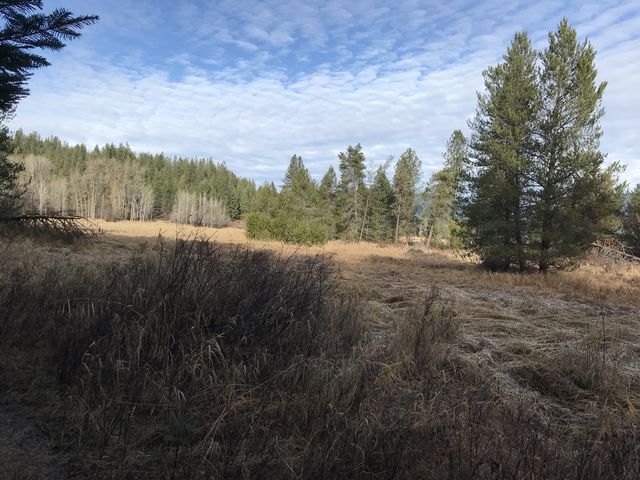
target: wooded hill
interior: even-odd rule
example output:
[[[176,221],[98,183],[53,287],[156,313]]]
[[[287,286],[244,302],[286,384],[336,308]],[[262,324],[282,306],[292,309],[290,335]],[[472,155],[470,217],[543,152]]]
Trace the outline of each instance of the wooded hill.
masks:
[[[627,194],[628,185],[619,179],[625,167],[617,162],[605,162],[606,154],[600,151],[602,100],[607,84],[596,82],[595,51],[587,40],[581,40],[565,18],[549,35],[547,48],[537,51],[524,31],[516,34],[500,63],[484,71],[485,90],[479,93],[476,114],[469,124],[470,138],[454,130],[444,153],[443,166],[423,187],[421,161],[411,147],[401,154],[393,166],[393,176],[387,176],[393,158],[378,167],[368,163],[362,145],[349,146],[339,154],[337,171],[331,166],[318,183],[311,177],[300,156],[293,155],[279,188],[272,182],[257,187],[253,181],[238,177],[224,165],[201,159],[170,158],[161,154],[134,153],[127,145],[109,145],[89,151],[85,145],[70,146],[55,138],[42,139],[38,134],[14,133],[11,159],[24,165],[21,181],[26,187],[22,211],[39,213],[70,212],[89,218],[142,221],[160,217],[194,225],[221,226],[232,220],[245,219],[248,237],[298,243],[323,243],[332,238],[375,242],[408,241],[415,235],[424,235],[426,242],[462,247],[475,253],[493,270],[538,268],[543,271],[572,262],[601,235],[616,235],[636,256],[640,251],[640,187]]]
[[[25,134],[19,129],[13,137],[13,160],[25,164],[24,176],[27,192],[23,209],[37,213],[72,212],[90,218],[101,218],[111,220],[147,220],[159,217],[168,218],[200,207],[203,211],[202,218],[175,218],[186,223],[216,224],[208,216],[210,209],[224,209],[224,214],[232,219],[239,219],[249,211],[256,189],[254,182],[237,176],[222,163],[218,164],[205,159],[171,158],[161,154],[134,153],[128,145],[107,145],[90,150],[84,145],[71,146],[56,137],[42,139],[37,133]]]
[[[56,137],[43,138],[36,133],[26,134],[19,130],[14,134],[12,161],[24,164],[22,179],[26,189],[23,205],[24,212],[44,214],[58,212],[69,212],[90,218],[143,221],[155,218],[169,218],[177,222],[211,226],[225,225],[231,220],[247,218],[250,236],[308,243],[321,243],[333,237],[384,242],[401,239],[418,231],[417,212],[421,164],[415,152],[409,149],[400,156],[391,182],[385,174],[390,162],[375,169],[368,166],[361,145],[351,146],[338,156],[339,165],[338,174],[331,166],[319,183],[312,179],[300,156],[293,154],[279,190],[272,181],[257,188],[253,181],[236,176],[224,164],[202,159],[171,158],[161,154],[134,153],[128,145],[107,145],[90,150],[84,145],[71,146]]]

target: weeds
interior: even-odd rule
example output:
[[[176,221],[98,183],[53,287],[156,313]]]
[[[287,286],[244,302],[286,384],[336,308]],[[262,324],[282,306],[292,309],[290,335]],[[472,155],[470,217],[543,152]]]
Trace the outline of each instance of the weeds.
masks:
[[[60,394],[59,416],[52,436],[74,460],[68,462],[66,474],[93,478],[348,479],[461,478],[513,479],[518,478],[636,478],[639,470],[636,417],[622,408],[603,408],[606,402],[621,404],[621,383],[613,375],[612,333],[601,326],[585,333],[584,343],[564,356],[552,356],[512,373],[523,382],[536,387],[539,397],[506,396],[490,366],[481,368],[462,354],[458,346],[464,335],[454,303],[436,288],[429,291],[421,305],[408,306],[395,331],[382,336],[368,330],[366,311],[358,300],[343,294],[332,262],[324,256],[286,256],[215,244],[198,238],[140,248],[135,255],[115,261],[99,258],[87,263],[68,259],[9,263],[0,280],[1,344],[34,360],[30,368],[54,373]],[[604,418],[570,423],[549,412],[545,395],[567,398],[579,388],[600,399],[595,411]],[[557,387],[559,377],[575,384],[572,391]]]
[[[437,288],[433,287],[427,294],[422,306],[416,305],[409,309],[399,327],[396,337],[396,343],[393,348],[396,357],[400,359],[402,363],[409,362],[410,368],[415,375],[420,375],[426,371],[433,372],[439,370],[445,361],[447,353],[447,345],[455,341],[458,334],[458,326],[451,301],[445,299]]]

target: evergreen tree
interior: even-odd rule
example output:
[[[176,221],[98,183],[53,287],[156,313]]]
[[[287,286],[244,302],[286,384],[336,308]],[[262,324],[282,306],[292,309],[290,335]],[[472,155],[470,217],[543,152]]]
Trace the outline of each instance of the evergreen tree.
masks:
[[[240,178],[235,185],[235,189],[238,197],[240,210],[240,216],[243,217],[250,211],[256,191],[255,181],[244,178]]]
[[[284,177],[281,193],[282,199],[282,207],[286,209],[288,215],[292,216],[297,219],[311,219],[317,216],[317,212],[314,211],[317,203],[317,188],[302,160],[300,156],[294,155],[291,160]]]
[[[226,205],[227,203],[227,212],[229,216],[232,220],[239,220],[242,215],[240,200],[237,190],[231,190],[228,195]]]
[[[537,225],[538,263],[541,271],[545,271],[559,259],[576,255],[592,242],[597,234],[610,227],[613,214],[622,204],[622,186],[617,184],[617,175],[621,170],[617,163],[603,170],[604,155],[599,151],[599,142],[602,132],[599,122],[604,113],[602,98],[607,83],[596,84],[595,52],[588,41],[578,43],[575,31],[564,18],[556,31],[549,34],[549,45],[541,55],[542,67],[540,82],[542,105],[539,127],[540,145],[532,176],[537,193],[535,213]]]
[[[280,204],[279,195],[273,182],[265,183],[257,189],[251,209],[250,211],[265,214],[271,217],[275,216],[280,209]]]
[[[291,190],[297,185],[294,184],[299,183],[298,180],[300,176],[308,176],[308,172],[303,162],[301,157],[296,154],[295,153],[292,157],[285,173],[285,176],[283,180],[282,189],[283,192]]]
[[[336,215],[336,203],[337,181],[337,176],[333,167],[334,166],[330,166],[322,178],[318,190],[318,207],[320,211],[320,219],[327,229],[327,233],[331,238],[335,237],[337,220]]]
[[[640,256],[640,185],[639,183],[630,194],[624,209],[623,224],[623,239],[633,255]]]
[[[147,168],[147,172],[146,176],[150,179],[154,197],[154,215],[166,215],[173,211],[174,202],[177,197],[178,190],[174,176],[174,170],[167,165],[157,164]]]
[[[539,103],[536,74],[536,54],[526,33],[517,33],[503,58],[503,63],[484,71],[486,94],[479,94],[477,112],[472,122],[470,191],[464,210],[468,235],[467,244],[492,269],[506,269],[514,263],[524,270],[527,258],[527,241],[530,235],[531,186],[529,181],[532,157],[535,147],[534,132]]]
[[[394,207],[395,221],[394,241],[397,243],[400,235],[405,234],[408,240],[410,233],[410,227],[415,216],[416,204],[416,195],[421,173],[421,162],[414,150],[409,148],[401,155],[396,164],[393,180]]]
[[[371,194],[369,210],[369,216],[364,238],[369,241],[378,242],[378,243],[389,242],[393,240],[394,230],[393,193],[391,185],[386,175],[384,166],[380,166],[376,171],[371,187]]]
[[[364,208],[365,188],[364,180],[365,164],[365,156],[359,143],[355,147],[349,146],[346,152],[342,152],[338,155],[339,163],[340,180],[337,187],[336,202],[337,211],[339,218],[339,224],[338,233],[349,239],[357,239],[360,231],[362,213]]]
[[[320,183],[319,189],[322,196],[334,202],[337,189],[337,176],[333,167],[334,166],[330,166],[327,171],[324,175]]]
[[[20,206],[20,198],[24,192],[18,185],[18,176],[24,169],[23,165],[19,163],[14,163],[9,161],[6,152],[11,152],[11,140],[6,127],[0,127],[0,219],[12,216]]]
[[[468,152],[467,141],[460,130],[455,130],[448,141],[446,150],[444,154],[444,165],[443,169],[433,174],[424,193],[425,207],[422,214],[422,222],[427,240],[427,247],[431,244],[432,238],[448,241],[451,245],[451,239],[456,226],[456,200],[462,192],[463,170],[468,161]]]
[[[86,15],[75,16],[66,9],[59,8],[48,14],[38,12],[43,8],[42,0],[5,0],[0,3],[0,13],[3,23],[0,33],[0,112],[7,113],[11,111],[18,101],[29,93],[26,84],[33,70],[50,65],[47,59],[41,55],[34,53],[34,49],[61,50],[65,45],[64,41],[78,37],[82,28],[97,21],[99,17]]]
[[[17,185],[17,177],[22,170],[22,166],[10,163],[7,157],[11,151],[8,133],[3,125],[7,118],[11,116],[18,101],[29,93],[26,84],[33,70],[50,65],[44,56],[34,53],[34,49],[61,50],[65,45],[64,41],[78,37],[82,28],[97,21],[97,16],[75,16],[67,10],[60,8],[49,14],[38,13],[42,8],[42,0],[5,0],[0,3],[0,16],[2,23],[0,30],[0,210],[0,216],[9,216],[15,213],[21,192]]]

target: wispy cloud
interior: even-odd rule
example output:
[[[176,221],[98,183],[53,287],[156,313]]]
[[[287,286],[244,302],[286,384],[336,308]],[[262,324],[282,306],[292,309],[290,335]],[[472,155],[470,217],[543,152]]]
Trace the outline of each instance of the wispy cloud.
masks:
[[[202,156],[226,161],[236,172],[257,179],[279,180],[291,154],[300,154],[318,177],[347,145],[360,142],[374,162],[412,146],[430,170],[441,165],[441,153],[453,128],[464,128],[475,107],[475,92],[482,88],[482,69],[498,61],[516,31],[528,29],[538,46],[543,47],[547,33],[566,14],[582,36],[588,35],[598,52],[597,63],[601,78],[608,81],[603,147],[610,157],[628,164],[627,179],[640,182],[640,150],[636,123],[640,100],[634,91],[640,80],[640,5],[633,1],[567,2],[544,1],[503,3],[499,0],[434,2],[403,0],[392,3],[371,0],[308,2],[243,1],[195,2],[144,1],[74,2],[68,8],[104,14],[101,26],[54,58],[52,66],[33,77],[32,94],[20,106],[12,126],[56,135],[73,142],[103,143],[125,141],[138,150]],[[119,15],[120,7],[137,17]],[[137,25],[138,16],[146,20]]]

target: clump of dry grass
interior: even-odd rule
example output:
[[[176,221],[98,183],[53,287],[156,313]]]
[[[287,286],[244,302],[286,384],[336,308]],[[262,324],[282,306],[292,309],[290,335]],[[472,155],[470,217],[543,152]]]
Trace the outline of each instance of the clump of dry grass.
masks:
[[[443,297],[441,293],[436,287],[432,287],[426,296],[422,305],[418,304],[407,310],[399,323],[392,354],[404,364],[408,362],[409,368],[413,375],[418,375],[426,371],[434,372],[440,370],[447,356],[447,348],[458,338],[459,328],[454,309],[451,301]]]
[[[480,272],[478,276],[484,285],[498,287],[504,286],[521,287],[529,287],[539,292],[545,291],[563,294],[570,298],[600,304],[615,305],[640,306],[640,267],[631,264],[603,265],[586,263],[571,271],[557,271],[546,274],[534,273],[529,274]]]
[[[399,312],[395,330],[373,328],[367,317],[372,311],[344,292],[333,263],[323,255],[280,255],[192,239],[141,247],[134,255],[88,259],[69,250],[59,254],[42,248],[28,259],[12,259],[0,280],[1,345],[18,350],[45,374],[53,371],[61,396],[53,444],[75,458],[67,463],[66,474],[104,478],[288,478],[292,479],[509,478],[636,478],[640,468],[637,422],[620,405],[605,409],[604,404],[621,403],[621,387],[628,378],[618,372],[610,349],[601,372],[597,347],[603,343],[595,330],[586,332],[583,346],[596,353],[583,358],[571,349],[565,356],[553,352],[531,357],[527,368],[513,371],[509,381],[517,380],[538,395],[505,395],[493,357],[482,363],[462,350],[466,339],[455,304],[443,290],[431,289],[419,305],[403,298],[399,310],[384,311],[384,316]],[[550,390],[561,380],[574,382],[594,404],[591,421],[571,412],[569,399],[564,407],[570,414],[564,424],[545,396],[560,398],[577,390]],[[394,298],[380,297],[380,305]]]
[[[386,454],[378,439],[394,437],[375,433],[385,425],[369,426],[360,409],[366,387],[366,367],[352,358],[361,334],[360,310],[351,300],[338,294],[332,265],[321,257],[287,257],[241,248],[229,248],[199,240],[177,241],[172,248],[161,243],[155,250],[143,249],[127,262],[93,265],[30,264],[13,266],[0,299],[0,308],[9,320],[2,325],[3,335],[15,346],[40,349],[72,399],[65,414],[73,419],[66,439],[75,438],[74,446],[96,456],[103,469],[144,471],[150,479],[165,474],[182,478],[205,476],[240,478],[267,475],[281,478],[297,471],[304,476],[350,476],[379,462],[400,463],[403,457]],[[360,463],[346,462],[345,452],[368,452]],[[362,438],[353,445],[353,429],[360,429]],[[33,333],[39,341],[32,345]]]
[[[625,333],[622,329],[607,325],[607,319],[603,314],[600,322],[587,324],[585,329],[574,337],[551,348],[544,349],[533,347],[527,353],[524,361],[519,362],[512,370],[513,376],[528,387],[563,404],[578,410],[586,411],[593,406],[602,411],[611,408],[620,412],[634,411],[640,403],[640,377],[637,370],[626,368],[629,353],[624,342]]]

